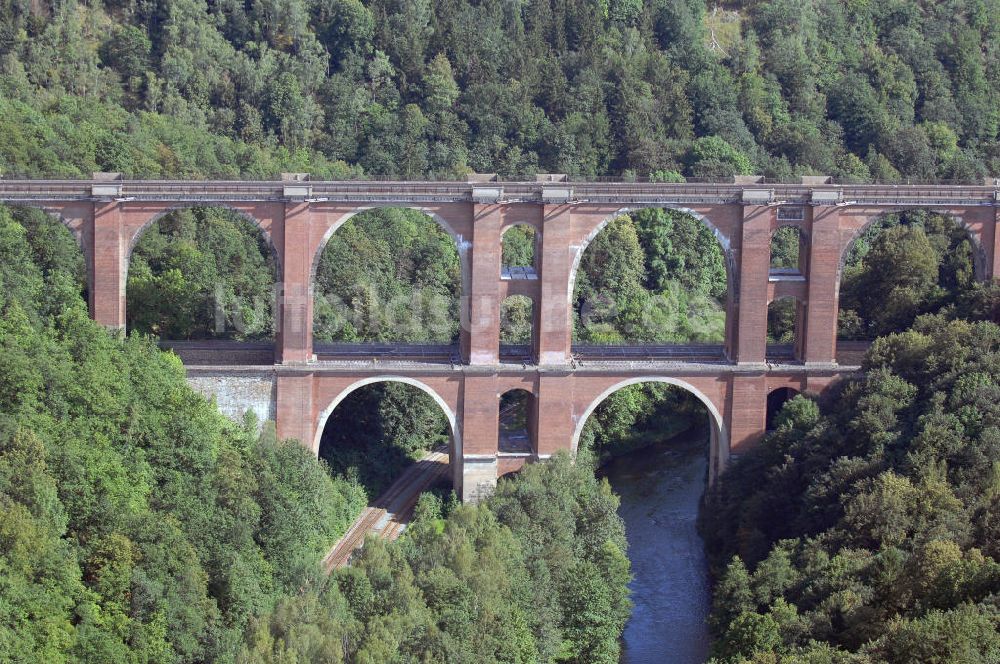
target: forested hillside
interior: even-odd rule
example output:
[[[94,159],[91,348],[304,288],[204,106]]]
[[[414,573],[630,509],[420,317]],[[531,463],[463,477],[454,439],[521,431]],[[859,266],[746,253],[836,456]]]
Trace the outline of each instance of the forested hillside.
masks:
[[[626,584],[630,575],[622,523],[615,511],[619,503],[606,483],[596,481],[589,465],[574,464],[564,452],[544,464],[530,465],[516,478],[499,484],[496,494],[479,506],[444,505],[428,493],[418,503],[416,520],[405,539],[387,546],[376,540],[366,546],[360,559],[331,579],[325,587],[288,600],[268,618],[258,622],[248,638],[248,661],[274,663],[305,661],[316,662],[541,662],[554,661],[617,664],[619,651],[618,638],[630,611]]]
[[[628,615],[626,546],[616,499],[586,464],[576,465],[564,454],[505,483],[485,505],[464,508],[426,494],[418,507],[417,522],[403,541],[388,546],[373,541],[353,567],[322,579],[320,558],[352,521],[387,470],[366,465],[392,459],[393,449],[377,448],[376,432],[350,443],[371,448],[364,464],[353,454],[335,457],[334,473],[296,441],[275,441],[272,425],[259,434],[253,418],[236,425],[188,387],[180,361],[139,334],[120,339],[89,320],[82,297],[82,258],[67,230],[47,215],[0,208],[0,617],[0,661],[16,664],[75,662],[107,663],[436,662],[617,661],[619,635]],[[375,395],[368,425],[414,446],[437,443],[439,411],[426,418],[423,429],[407,429],[406,405]],[[364,486],[338,473],[360,476]]]
[[[803,661],[850,662],[993,662],[1000,656],[1000,529],[1000,457],[997,394],[1000,371],[1000,327],[990,322],[973,323],[928,315],[907,331],[878,339],[867,355],[864,375],[847,381],[818,403],[799,396],[788,403],[779,417],[777,428],[758,449],[737,462],[705,504],[703,534],[720,575],[711,622],[717,634],[716,652],[721,662],[772,661],[775,654]]]
[[[673,180],[759,173],[777,179],[818,172],[849,180],[945,179],[972,182],[1000,171],[1000,0],[738,0],[713,7],[697,0],[481,0],[262,0],[255,2],[180,0],[0,0],[0,175],[83,177],[98,169],[148,177],[273,177],[283,171],[309,171],[316,177],[460,178],[472,171],[527,177],[538,171]],[[411,534],[395,546],[371,545],[354,568],[320,582],[316,560],[361,507],[365,492],[388,481],[382,473],[360,476],[358,458],[380,454],[392,461],[440,438],[440,414],[430,402],[404,427],[400,394],[379,394],[366,406],[386,419],[330,472],[299,447],[226,420],[186,386],[180,364],[140,335],[118,340],[88,321],[83,303],[83,263],[68,233],[43,215],[0,209],[0,658],[12,662],[617,661],[617,639],[628,613],[625,544],[615,498],[587,467],[560,456],[501,484],[495,497],[480,507],[459,507],[425,496]],[[820,402],[794,399],[758,453],[748,455],[710,498],[705,531],[720,580],[713,620],[722,661],[800,656],[811,661],[996,661],[999,586],[996,326],[949,320],[1000,311],[995,291],[971,288],[971,247],[938,218],[915,215],[885,221],[859,242],[845,272],[843,336],[903,333],[879,340],[867,359],[868,373]],[[616,220],[589,247],[576,284],[579,342],[718,340],[724,328],[725,265],[716,242],[701,224],[675,213],[646,211]],[[216,211],[196,210],[168,218],[139,242],[129,270],[129,328],[175,338],[272,336],[272,300],[263,286],[274,267],[259,234]],[[333,305],[443,300],[457,312],[459,265],[443,232],[427,232],[412,214],[389,212],[353,219],[329,244],[317,278],[317,339],[451,341],[456,318],[421,318],[409,329],[394,328],[391,310],[355,320]],[[589,422],[582,445],[607,456],[640,445],[696,416],[691,401],[656,387],[632,387],[613,396]],[[220,301],[242,321],[227,320],[220,333],[215,315]]]
[[[918,1],[742,0],[715,6],[696,0],[533,0],[523,3],[452,0],[271,0],[256,2],[177,0],[78,2],[3,0],[0,10],[0,167],[4,174],[84,175],[96,169],[139,176],[273,176],[282,170],[311,171],[318,176],[460,177],[470,170],[514,176],[543,171],[582,175],[633,174],[661,177],[723,177],[752,171],[778,178],[817,172],[848,178],[894,180],[903,177],[973,180],[999,172],[1000,6],[996,0]]]
[[[81,256],[66,228],[44,215],[19,223],[6,209],[0,209],[0,567],[0,662],[172,662],[231,661],[250,620],[319,575],[317,561],[365,503],[360,486],[330,476],[300,444],[274,440],[273,427],[258,435],[256,421],[235,425],[188,387],[180,361],[138,335],[118,340],[89,319],[81,294]]]

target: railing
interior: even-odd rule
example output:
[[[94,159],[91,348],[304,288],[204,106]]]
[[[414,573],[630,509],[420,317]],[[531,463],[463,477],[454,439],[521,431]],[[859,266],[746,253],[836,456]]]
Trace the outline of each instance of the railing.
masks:
[[[836,347],[836,355],[837,363],[844,366],[856,366],[861,365],[868,350],[872,343],[870,340],[838,340]]]
[[[499,349],[499,359],[511,362],[519,362],[528,364],[533,363],[533,349],[531,344],[500,344]]]
[[[260,342],[244,342],[220,339],[186,341],[176,340],[161,340],[159,344],[160,348],[172,351],[179,356],[186,366],[261,366],[274,364],[275,360],[274,343],[270,341]]]
[[[457,344],[389,343],[314,343],[314,353],[319,361],[348,360],[404,360],[461,363],[461,358]]]
[[[767,344],[766,349],[765,356],[767,360],[772,361],[790,362],[795,360],[795,351],[794,344]]]
[[[580,365],[596,362],[637,362],[648,361],[685,362],[705,364],[729,364],[722,344],[602,345],[574,344],[572,348],[573,359]],[[402,361],[462,364],[458,344],[400,343],[385,342],[381,343],[314,343],[314,353],[319,361]],[[220,339],[188,341],[163,340],[158,343],[161,348],[175,352],[187,366],[257,366],[274,364],[275,348],[273,342],[243,342]],[[839,340],[837,344],[837,363],[843,366],[860,365],[872,342]],[[534,364],[533,351],[531,344],[500,344],[499,355],[501,361],[511,363]],[[766,352],[768,362],[794,362],[794,347],[790,344],[768,344]]]
[[[412,182],[361,180],[285,182],[280,181],[86,180],[14,180],[0,178],[0,201],[21,202],[115,199],[121,201],[177,201],[215,203],[250,201],[283,201],[289,198],[317,203],[332,202],[392,204],[414,204],[429,202],[471,202],[474,187],[487,186],[468,182]],[[543,203],[543,190],[569,191],[571,203],[597,203],[678,206],[698,204],[724,204],[741,202],[744,190],[770,190],[772,204],[809,204],[815,191],[838,191],[842,205],[913,206],[994,205],[998,203],[998,186],[911,184],[888,185],[884,184],[857,185],[757,183],[753,184],[713,183],[570,182],[499,182],[490,184],[502,190],[502,202]],[[308,191],[308,195],[285,197],[286,187]],[[95,195],[95,191],[112,191],[111,195]]]
[[[579,361],[639,361],[643,360],[654,361],[702,362],[717,363],[726,361],[724,345],[718,344],[651,345],[599,345],[573,344],[572,349],[573,358]]]

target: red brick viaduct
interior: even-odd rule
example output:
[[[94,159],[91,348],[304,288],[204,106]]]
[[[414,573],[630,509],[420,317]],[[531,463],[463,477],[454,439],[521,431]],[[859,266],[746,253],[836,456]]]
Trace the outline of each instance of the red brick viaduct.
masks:
[[[125,326],[125,286],[131,251],[143,231],[170,210],[198,205],[229,207],[258,225],[273,246],[278,265],[277,334],[273,350],[263,360],[237,354],[188,365],[189,377],[221,392],[219,400],[243,398],[238,390],[226,397],[226,381],[264,386],[255,393],[282,437],[295,438],[316,452],[327,416],[348,393],[364,384],[385,380],[406,381],[430,393],[448,416],[453,434],[452,462],[456,487],[465,498],[474,498],[526,461],[575,447],[586,418],[604,397],[626,384],[659,380],[689,389],[707,406],[711,421],[711,475],[716,476],[734,454],[754,443],[764,431],[767,397],[775,390],[820,391],[853,366],[850,360],[838,365],[836,333],[840,273],[852,241],[873,221],[889,212],[920,207],[951,215],[967,230],[974,243],[977,277],[989,280],[1000,274],[999,182],[978,186],[833,185],[825,178],[804,178],[800,184],[770,184],[748,177],[731,184],[584,183],[550,177],[534,182],[314,182],[298,174],[274,182],[126,181],[97,174],[91,181],[0,180],[0,202],[42,208],[59,217],[75,233],[87,260],[91,316],[111,329]],[[723,358],[713,361],[655,356],[589,359],[573,356],[571,295],[577,266],[585,248],[610,219],[629,210],[647,207],[679,209],[710,226],[725,252],[728,270],[727,330]],[[408,207],[428,213],[455,238],[462,265],[462,330],[458,358],[451,360],[327,358],[314,352],[312,336],[313,276],[325,242],[351,215],[375,207]],[[535,322],[531,360],[508,362],[499,353],[500,306],[505,296],[521,293],[533,299]],[[498,400],[515,387],[531,393],[530,453],[501,453],[498,444]],[[785,296],[798,301],[798,323],[794,357],[777,361],[767,356],[766,333],[768,303]],[[537,239],[535,272],[525,279],[508,279],[501,276],[501,235],[518,223],[535,227]],[[787,224],[801,229],[800,267],[796,273],[770,270],[770,241],[776,229]]]

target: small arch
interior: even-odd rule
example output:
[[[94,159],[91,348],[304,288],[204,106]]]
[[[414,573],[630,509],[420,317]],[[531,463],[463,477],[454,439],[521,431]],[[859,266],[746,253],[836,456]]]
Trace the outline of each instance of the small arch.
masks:
[[[540,234],[534,225],[526,223],[516,223],[505,228],[501,235],[501,259],[500,274],[501,278],[506,280],[537,279],[537,263]]]
[[[501,394],[499,398],[498,429],[498,451],[503,454],[531,455],[537,450],[533,436],[537,416],[536,401],[532,393],[523,389],[515,388]]]
[[[596,409],[608,396],[621,389],[630,385],[654,382],[664,383],[678,387],[694,395],[705,407],[709,415],[710,428],[709,451],[709,484],[713,482],[723,470],[728,462],[730,446],[729,434],[723,417],[710,398],[691,384],[681,379],[661,376],[644,376],[627,379],[619,382],[606,389],[592,401],[580,417],[576,419],[574,432],[571,441],[571,450],[573,454],[577,453],[581,434],[587,421]]]
[[[769,302],[767,313],[767,360],[799,360],[802,356],[801,347],[803,326],[805,318],[804,304],[797,298],[792,296],[783,296]]]
[[[805,244],[802,229],[794,225],[780,225],[772,235],[770,242],[770,274],[774,276],[789,275],[798,275],[803,273]]]
[[[766,431],[771,431],[775,429],[775,421],[777,416],[785,404],[801,392],[791,387],[783,387],[770,391],[767,396],[766,425]]]
[[[534,345],[536,323],[535,319],[536,315],[534,300],[529,296],[516,294],[507,297],[501,302],[500,315],[500,352],[501,356],[517,359],[531,359]]]
[[[449,405],[435,390],[419,380],[407,376],[389,375],[379,375],[358,380],[341,391],[318,415],[312,448],[313,453],[318,456],[323,432],[330,416],[339,404],[349,395],[358,389],[368,385],[385,382],[395,382],[407,384],[417,388],[429,395],[442,410],[447,418],[453,440],[452,450],[454,459],[461,458],[462,452],[462,437],[455,413]]]

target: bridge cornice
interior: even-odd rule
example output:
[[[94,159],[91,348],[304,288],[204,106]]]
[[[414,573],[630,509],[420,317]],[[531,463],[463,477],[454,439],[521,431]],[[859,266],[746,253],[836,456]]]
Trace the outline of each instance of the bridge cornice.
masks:
[[[697,205],[757,204],[782,205],[839,205],[845,207],[905,207],[996,206],[1000,200],[1000,187],[987,185],[915,185],[748,184],[591,182],[505,182],[495,183],[408,181],[314,181],[290,183],[282,181],[94,180],[25,180],[0,179],[0,202],[32,204],[77,201],[110,202],[151,202],[201,204],[273,202],[304,202],[312,204],[405,205],[433,203],[488,202],[503,204],[552,204],[671,207]]]

